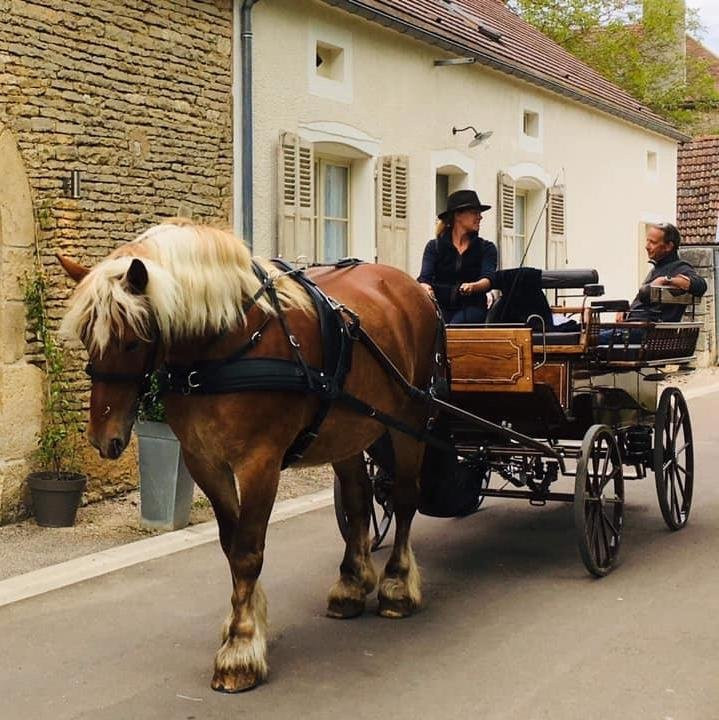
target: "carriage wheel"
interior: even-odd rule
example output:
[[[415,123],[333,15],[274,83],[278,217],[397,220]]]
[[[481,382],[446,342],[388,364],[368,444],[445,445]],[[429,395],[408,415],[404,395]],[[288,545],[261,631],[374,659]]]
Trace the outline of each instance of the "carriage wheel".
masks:
[[[620,549],[623,522],[624,488],[621,458],[618,445],[612,432],[607,426],[593,425],[587,432],[583,441],[576,471],[574,503],[574,516],[580,553],[587,570],[594,575],[600,577],[611,571]]]
[[[371,525],[370,530],[373,534],[370,550],[375,551],[380,547],[389,530],[393,516],[392,497],[392,478],[365,453],[365,460],[373,498],[370,515]],[[335,474],[334,483],[334,507],[339,530],[344,540],[348,539],[349,534],[348,519],[343,505],[340,480]]]
[[[661,511],[666,524],[673,530],[681,529],[688,521],[692,499],[694,467],[693,444],[692,430],[688,408],[681,391],[676,388],[665,388],[660,398],[655,418],[654,449],[653,463],[657,493]]]

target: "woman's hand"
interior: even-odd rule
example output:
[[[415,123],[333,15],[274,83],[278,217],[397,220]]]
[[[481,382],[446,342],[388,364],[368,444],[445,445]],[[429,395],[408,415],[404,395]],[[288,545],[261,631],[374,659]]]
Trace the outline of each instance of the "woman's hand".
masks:
[[[433,300],[436,300],[435,296],[434,291],[431,285],[426,283],[420,283],[421,286]]]

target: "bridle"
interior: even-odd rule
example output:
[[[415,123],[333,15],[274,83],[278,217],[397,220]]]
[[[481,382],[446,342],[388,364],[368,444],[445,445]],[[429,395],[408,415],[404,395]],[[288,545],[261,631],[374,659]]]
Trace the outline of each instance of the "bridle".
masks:
[[[137,384],[140,398],[151,390],[152,373],[156,370],[155,365],[158,351],[159,341],[157,337],[157,327],[152,333],[154,338],[148,358],[142,371],[138,373],[128,373],[106,372],[95,369],[93,362],[88,362],[85,368],[85,372],[92,382],[100,382],[110,384]],[[260,282],[260,286],[253,296],[243,303],[243,313],[247,314],[258,302],[265,293],[269,294],[274,306],[279,306],[274,288],[275,277],[271,276],[254,260],[252,260],[253,271]],[[262,332],[272,316],[266,314],[264,320],[248,339],[233,356],[243,355],[258,343],[261,338]],[[288,271],[281,275],[288,275],[297,271]]]

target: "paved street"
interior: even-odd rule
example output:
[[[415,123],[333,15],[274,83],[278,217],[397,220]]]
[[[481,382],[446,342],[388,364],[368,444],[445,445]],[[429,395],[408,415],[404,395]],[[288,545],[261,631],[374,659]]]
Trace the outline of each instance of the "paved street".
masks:
[[[661,518],[652,480],[629,484],[622,564],[607,578],[597,581],[587,576],[576,549],[570,506],[558,505],[541,508],[489,499],[481,513],[463,520],[417,519],[414,544],[424,577],[425,607],[412,619],[389,622],[368,611],[361,619],[343,622],[323,618],[325,595],[335,576],[341,549],[331,507],[277,524],[270,529],[263,580],[271,606],[270,682],[253,692],[236,696],[220,695],[209,690],[213,656],[229,601],[229,575],[216,542],[0,608],[2,720],[109,720],[243,718],[452,718],[586,720],[597,718],[677,720],[719,719],[719,431],[715,409],[719,393],[692,400],[698,468],[691,525],[677,534],[667,531]]]

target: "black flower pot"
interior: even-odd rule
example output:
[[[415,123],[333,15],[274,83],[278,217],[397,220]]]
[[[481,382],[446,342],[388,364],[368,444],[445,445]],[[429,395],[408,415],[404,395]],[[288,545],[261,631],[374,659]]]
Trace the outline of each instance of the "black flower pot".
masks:
[[[86,484],[86,476],[75,473],[60,473],[59,478],[56,473],[44,471],[29,474],[27,480],[31,492],[35,517],[38,525],[46,527],[69,527],[74,525],[77,508]]]

